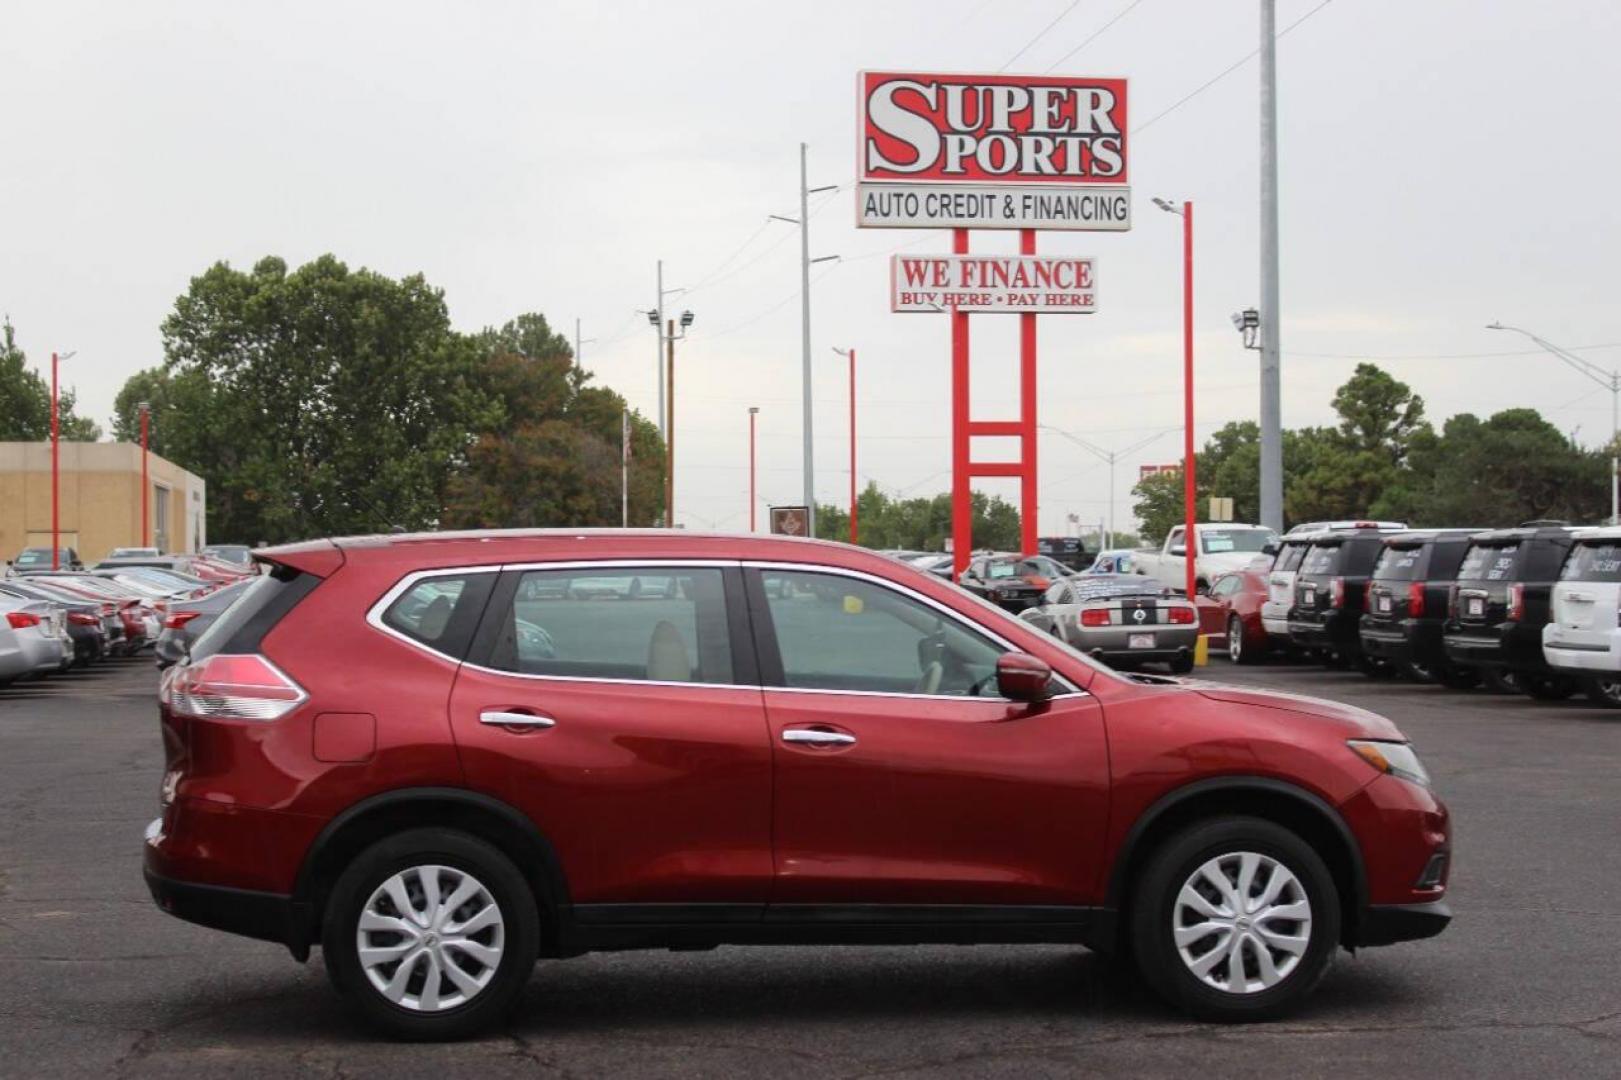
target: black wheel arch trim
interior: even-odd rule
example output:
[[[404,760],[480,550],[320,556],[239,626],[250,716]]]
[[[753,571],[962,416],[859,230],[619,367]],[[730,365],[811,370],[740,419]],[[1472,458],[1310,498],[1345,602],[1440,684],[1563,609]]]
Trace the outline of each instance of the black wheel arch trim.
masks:
[[[1366,875],[1362,852],[1356,837],[1337,810],[1325,799],[1299,785],[1271,777],[1251,775],[1230,775],[1192,782],[1162,795],[1141,814],[1123,839],[1113,861],[1105,903],[1108,909],[1119,911],[1129,882],[1127,872],[1145,835],[1168,812],[1192,799],[1215,793],[1258,792],[1290,798],[1317,814],[1340,838],[1349,854],[1354,911],[1345,913],[1347,922],[1354,922],[1368,903]]]
[[[328,822],[305,851],[290,899],[296,910],[295,927],[303,929],[307,942],[319,939],[317,922],[322,894],[315,874],[323,856],[347,827],[367,815],[396,807],[432,803],[454,803],[499,818],[532,846],[535,862],[517,867],[525,879],[537,884],[544,893],[535,897],[543,909],[543,920],[548,913],[555,921],[559,935],[566,935],[571,925],[572,902],[560,860],[547,836],[527,814],[500,799],[468,789],[452,787],[412,787],[375,794],[350,805]]]

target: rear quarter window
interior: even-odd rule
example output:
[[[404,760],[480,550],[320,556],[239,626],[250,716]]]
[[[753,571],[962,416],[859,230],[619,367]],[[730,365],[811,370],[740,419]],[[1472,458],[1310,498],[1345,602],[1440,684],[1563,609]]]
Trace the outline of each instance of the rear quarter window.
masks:
[[[245,653],[257,651],[264,636],[302,599],[317,587],[322,579],[312,575],[284,568],[255,579],[241,591],[240,596],[191,644],[190,655],[193,662],[217,653]]]
[[[1275,568],[1281,571],[1294,571],[1298,569],[1309,547],[1303,544],[1289,544],[1284,546],[1277,559],[1277,564]]]
[[[1471,545],[1458,572],[1458,580],[1495,582],[1512,580],[1519,547],[1518,543],[1503,545]]]
[[[1607,541],[1599,543],[1579,543],[1572,550],[1561,572],[1560,580],[1592,582],[1621,582],[1621,541]]]

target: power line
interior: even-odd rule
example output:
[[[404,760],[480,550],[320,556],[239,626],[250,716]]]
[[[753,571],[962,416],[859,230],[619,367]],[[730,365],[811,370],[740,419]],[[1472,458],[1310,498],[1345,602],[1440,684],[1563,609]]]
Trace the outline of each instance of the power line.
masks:
[[[999,68],[997,72],[1004,72],[1021,56],[1039,41],[1079,6],[1081,0],[1074,0],[1057,16],[1023,46]]]
[[[1175,111],[1259,55],[1260,49],[1256,48],[1161,112],[1133,128],[1131,134],[1136,135]],[[1274,35],[1274,40],[1279,40],[1283,37],[1327,6],[1333,0],[1323,0],[1319,4]]]
[[[1061,65],[1072,58],[1142,3],[1144,0],[1133,0],[1128,5],[1092,34],[1046,69],[1049,74]]]

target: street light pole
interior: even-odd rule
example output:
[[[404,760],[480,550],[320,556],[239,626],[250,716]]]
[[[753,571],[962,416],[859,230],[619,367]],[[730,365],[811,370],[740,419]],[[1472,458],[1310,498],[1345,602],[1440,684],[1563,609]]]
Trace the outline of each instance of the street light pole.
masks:
[[[141,505],[142,521],[141,546],[145,547],[150,545],[149,510],[150,491],[148,465],[149,461],[149,429],[150,407],[148,402],[141,402],[138,406],[140,418],[140,431],[142,460],[141,483]]]
[[[1279,238],[1275,39],[1275,0],[1260,0],[1260,109],[1261,155],[1260,180],[1261,372],[1259,490],[1260,524],[1281,533],[1284,527],[1281,404],[1281,327],[1279,273]]]
[[[58,403],[58,377],[59,357],[57,353],[52,352],[51,405],[50,421],[51,441],[52,499],[52,570],[60,569],[59,561],[60,543],[59,510],[59,426]]]
[[[1611,482],[1611,507],[1610,524],[1621,524],[1621,372],[1604,370],[1591,362],[1524,329],[1495,322],[1485,328],[1516,332],[1526,337],[1585,376],[1609,390],[1612,396],[1612,439],[1610,444],[1612,473]]]
[[[1181,216],[1183,220],[1183,308],[1184,368],[1184,514],[1185,578],[1186,594],[1190,599],[1196,595],[1196,461],[1194,453],[1193,286],[1193,209],[1191,201],[1183,201],[1179,207],[1164,199],[1156,198],[1152,201],[1163,210]]]
[[[856,456],[856,352],[854,348],[843,350],[835,347],[833,352],[848,358],[849,372],[849,459],[850,463],[849,498],[849,542],[853,545],[858,544],[858,502]]]
[[[1115,488],[1116,472],[1115,467],[1117,460],[1133,453],[1177,429],[1170,428],[1157,432],[1123,449],[1116,451],[1106,450],[1068,431],[1048,425],[1038,425],[1043,429],[1058,435],[1088,451],[1107,463],[1109,470],[1109,499],[1106,531],[1100,521],[1100,541],[1107,539],[1106,547],[1112,547],[1115,533]]]
[[[816,536],[816,507],[814,493],[812,372],[811,365],[810,295],[809,290],[810,260],[808,234],[808,200],[807,143],[800,144],[800,177],[801,181],[799,221],[801,237],[802,378],[803,414],[803,496],[807,511],[807,531],[812,538]]]
[[[756,424],[759,408],[751,405],[748,409],[749,421],[749,530],[751,534],[757,531],[756,514],[757,501],[756,486]]]

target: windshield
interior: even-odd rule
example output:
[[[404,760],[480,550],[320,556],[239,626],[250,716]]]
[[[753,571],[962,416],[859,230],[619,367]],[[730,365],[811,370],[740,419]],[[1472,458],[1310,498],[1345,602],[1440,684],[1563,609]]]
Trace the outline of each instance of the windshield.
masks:
[[[989,579],[1003,579],[1019,577],[1019,563],[1010,560],[1008,561],[990,562],[985,565],[984,578]]]
[[[1519,547],[1518,542],[1504,545],[1471,545],[1458,572],[1458,581],[1506,581],[1512,578],[1516,557]]]
[[[17,558],[14,565],[21,567],[49,566],[52,562],[50,549],[33,548],[24,550]],[[59,563],[66,564],[69,560],[69,554],[64,548],[59,554]]]
[[[1387,547],[1381,554],[1377,562],[1372,576],[1375,580],[1390,581],[1410,581],[1415,579],[1419,562],[1423,551],[1422,547]]]
[[[1198,533],[1204,554],[1211,554],[1235,552],[1252,553],[1261,551],[1268,542],[1276,539],[1275,534],[1263,529],[1251,529],[1237,530],[1200,528]]]
[[[1592,582],[1621,582],[1621,540],[1607,540],[1598,542],[1578,544],[1574,547],[1561,572],[1561,580]]]

